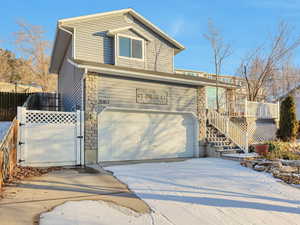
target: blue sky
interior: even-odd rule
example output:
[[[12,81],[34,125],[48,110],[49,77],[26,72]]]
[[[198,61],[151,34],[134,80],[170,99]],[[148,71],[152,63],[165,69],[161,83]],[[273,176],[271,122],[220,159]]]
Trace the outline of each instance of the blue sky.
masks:
[[[140,1],[118,0],[111,1],[89,0],[82,1],[74,0],[19,0],[17,1],[2,1],[1,6],[0,25],[1,29],[0,34],[0,47],[13,50],[12,40],[13,38],[12,32],[17,30],[16,21],[22,20],[35,25],[42,25],[47,32],[46,38],[53,41],[56,23],[58,19],[102,12],[130,7],[133,8],[185,46],[186,50],[178,54],[175,58],[175,67],[180,68],[193,69],[210,72],[213,72],[213,68],[211,50],[207,41],[203,38],[203,34],[207,29],[207,23],[208,19],[212,19],[214,23],[221,31],[225,40],[231,43],[234,54],[224,62],[222,74],[234,74],[242,57],[250,50],[267,39],[272,31],[276,28],[276,24],[281,20],[285,20],[293,27],[296,34],[300,34],[300,0],[196,0],[192,1],[188,0],[181,1],[177,0],[160,0]],[[300,59],[300,50],[297,50],[295,57],[296,65]]]

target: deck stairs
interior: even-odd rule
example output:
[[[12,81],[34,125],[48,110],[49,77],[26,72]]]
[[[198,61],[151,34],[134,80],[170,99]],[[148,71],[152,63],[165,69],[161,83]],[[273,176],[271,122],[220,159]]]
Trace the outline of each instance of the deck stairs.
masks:
[[[207,126],[206,133],[206,138],[207,144],[215,150],[220,156],[224,154],[230,154],[239,153],[243,153],[243,150],[235,144],[227,137],[223,134],[217,129],[213,126],[208,124]]]
[[[230,121],[228,117],[221,115],[215,111],[210,111],[207,115],[206,137],[206,141],[209,147],[207,156],[215,156],[220,157],[225,154],[244,153],[248,151],[247,144],[248,146],[246,135],[246,133],[243,128]]]

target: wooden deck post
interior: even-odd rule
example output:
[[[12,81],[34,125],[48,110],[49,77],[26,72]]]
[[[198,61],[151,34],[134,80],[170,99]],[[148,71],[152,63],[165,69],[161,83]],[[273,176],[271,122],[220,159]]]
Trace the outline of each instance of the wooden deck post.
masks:
[[[247,107],[247,98],[245,98],[245,109],[244,112],[246,118],[247,116],[247,112],[248,114],[247,110],[248,112]]]

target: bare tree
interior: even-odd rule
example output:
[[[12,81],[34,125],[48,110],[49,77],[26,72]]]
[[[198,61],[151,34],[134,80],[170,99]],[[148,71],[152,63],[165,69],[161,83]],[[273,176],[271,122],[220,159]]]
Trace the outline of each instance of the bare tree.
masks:
[[[293,52],[300,44],[300,36],[292,40],[292,31],[289,25],[284,22],[280,22],[278,26],[277,31],[272,36],[267,43],[260,46],[256,48],[242,60],[241,64],[237,72],[244,77],[247,84],[247,88],[248,100],[252,101],[256,101],[262,96],[268,96],[274,86],[274,82],[280,75],[285,64],[290,57]]]
[[[45,33],[44,29],[40,26],[31,25],[24,22],[17,22],[20,30],[14,33],[15,39],[15,44],[19,50],[20,50],[30,63],[32,72],[36,78],[37,82],[41,85],[44,91],[48,90],[50,87],[49,85],[53,79],[54,76],[49,75],[48,70],[50,58],[47,53],[50,47],[50,42],[44,39],[44,35]]]
[[[213,20],[209,20],[208,23],[208,28],[207,33],[203,34],[204,38],[208,40],[212,49],[213,55],[213,60],[215,73],[216,81],[216,98],[217,110],[218,112],[220,107],[219,94],[219,78],[224,60],[232,54],[232,49],[230,44],[224,42],[223,38],[221,34],[218,29],[214,26]]]

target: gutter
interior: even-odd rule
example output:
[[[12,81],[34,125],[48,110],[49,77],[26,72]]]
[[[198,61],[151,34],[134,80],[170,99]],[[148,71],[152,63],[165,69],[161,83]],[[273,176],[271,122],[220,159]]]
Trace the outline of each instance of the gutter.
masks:
[[[49,73],[52,73],[50,72],[54,69],[52,69],[52,65],[54,54],[54,53],[56,50],[58,38],[58,34],[59,30],[61,30],[72,36],[73,36],[73,32],[70,31],[61,26],[60,23],[58,23],[56,28],[55,39],[54,45],[52,49],[51,56],[51,61],[49,69]],[[58,67],[59,68],[61,67],[62,61]],[[67,49],[66,50],[67,52]],[[65,56],[65,53],[64,54]]]
[[[118,69],[107,68],[91,66],[77,64],[70,59],[68,59],[68,62],[74,66],[78,68],[85,69],[85,71],[97,72],[105,74],[122,76],[140,79],[142,78],[150,80],[160,81],[164,81],[166,82],[186,84],[196,86],[216,86],[211,83],[200,81],[191,80],[176,78],[160,76],[153,75],[140,72],[136,72],[126,71]],[[226,85],[218,85],[219,87],[230,88],[235,88],[237,87]]]

